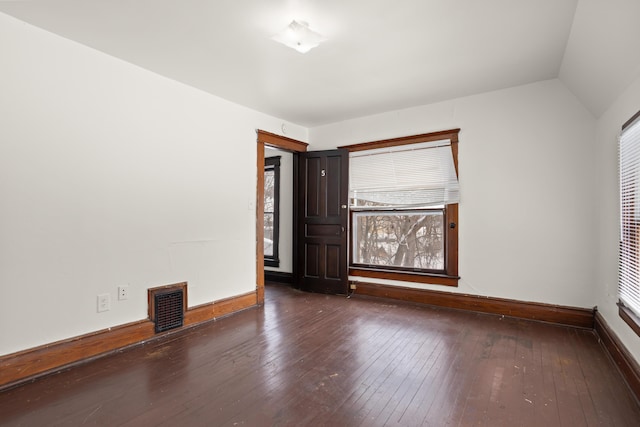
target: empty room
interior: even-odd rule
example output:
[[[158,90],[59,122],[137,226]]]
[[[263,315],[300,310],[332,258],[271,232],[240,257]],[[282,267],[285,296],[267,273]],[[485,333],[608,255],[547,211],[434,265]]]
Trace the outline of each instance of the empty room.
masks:
[[[380,0],[135,0],[0,1],[0,425],[15,426],[201,426],[640,426],[640,250],[640,65],[640,3],[636,0],[410,0],[399,2]]]

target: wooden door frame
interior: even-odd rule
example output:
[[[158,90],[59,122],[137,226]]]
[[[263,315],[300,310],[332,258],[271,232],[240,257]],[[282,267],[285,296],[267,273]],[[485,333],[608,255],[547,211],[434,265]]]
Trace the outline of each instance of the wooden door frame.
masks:
[[[257,169],[256,208],[256,285],[257,301],[259,305],[264,303],[264,216],[264,163],[265,161],[264,150],[266,146],[273,147],[278,149],[295,153],[306,152],[308,144],[300,141],[261,130],[257,128],[257,160],[256,165]],[[296,220],[294,216],[294,224]]]

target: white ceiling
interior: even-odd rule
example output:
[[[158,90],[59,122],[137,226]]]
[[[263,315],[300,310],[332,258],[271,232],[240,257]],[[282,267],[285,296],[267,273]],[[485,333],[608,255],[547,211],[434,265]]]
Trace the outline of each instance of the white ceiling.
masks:
[[[601,12],[611,9],[609,26],[617,26],[615,19],[631,19],[629,12],[638,12],[638,0],[482,0],[207,0],[43,0],[39,1],[0,1],[0,11],[32,24],[160,74],[281,119],[308,127],[559,77],[564,81],[595,115],[599,115],[620,90],[640,71],[639,24],[623,33],[636,39],[621,47],[633,52],[623,75],[606,76],[612,71],[604,67],[588,73],[589,66],[599,63],[597,54],[615,60],[620,56],[603,41],[592,50],[593,37],[607,37],[607,26],[597,22]],[[312,29],[327,37],[328,41],[306,54],[301,54],[269,39],[288,24],[292,19],[307,21]],[[611,83],[600,86],[603,93],[593,93],[591,85],[604,79]],[[625,3],[628,9],[617,10],[611,3]]]

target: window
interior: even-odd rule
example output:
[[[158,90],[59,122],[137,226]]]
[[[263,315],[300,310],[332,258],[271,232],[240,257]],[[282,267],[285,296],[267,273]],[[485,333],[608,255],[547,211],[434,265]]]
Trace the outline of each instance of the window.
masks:
[[[280,156],[275,157],[270,157],[265,159],[264,181],[264,258],[266,266],[279,267],[278,245],[279,237],[279,204],[280,182]]]
[[[383,267],[391,269],[421,271],[444,272],[444,242],[443,238],[444,222],[444,208],[439,209],[399,210],[355,211],[352,216],[353,233],[352,238],[352,264],[370,267]]]
[[[619,277],[619,314],[640,336],[640,211],[640,111],[623,126],[619,142],[620,213]]]
[[[458,279],[457,251],[458,245],[458,212],[459,190],[457,175],[457,146],[459,129],[342,147],[350,151],[349,179],[351,228],[350,275],[456,286]]]

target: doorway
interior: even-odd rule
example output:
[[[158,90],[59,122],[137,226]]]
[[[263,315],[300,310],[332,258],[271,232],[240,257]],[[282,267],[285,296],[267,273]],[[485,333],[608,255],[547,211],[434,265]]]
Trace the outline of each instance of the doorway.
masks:
[[[258,304],[264,304],[265,236],[265,220],[270,214],[265,215],[265,147],[271,147],[294,153],[293,158],[293,239],[292,274],[295,287],[312,292],[346,294],[348,290],[347,247],[347,204],[348,152],[342,149],[312,152],[307,151],[308,144],[288,138],[258,130],[257,147],[256,251],[256,287]]]
[[[259,305],[264,303],[264,226],[264,176],[265,154],[265,147],[272,147],[284,151],[294,153],[302,153],[307,151],[308,144],[300,141],[267,132],[261,130],[257,130],[257,158],[256,169],[257,173],[256,210],[256,280],[257,301]],[[293,264],[293,275],[295,278],[296,272],[296,262],[294,259]],[[296,175],[295,165],[293,175]]]

